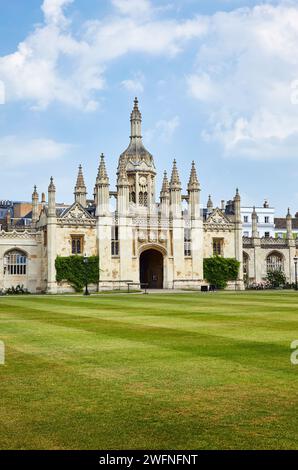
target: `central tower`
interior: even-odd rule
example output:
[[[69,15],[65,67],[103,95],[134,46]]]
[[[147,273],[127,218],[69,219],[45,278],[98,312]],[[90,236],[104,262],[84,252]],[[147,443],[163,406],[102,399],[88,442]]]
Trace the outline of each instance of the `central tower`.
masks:
[[[153,156],[145,148],[142,141],[142,116],[138,106],[138,99],[135,98],[134,103],[134,107],[131,114],[131,128],[130,143],[127,149],[120,155],[118,167],[118,177],[121,169],[124,168],[127,174],[129,187],[129,198],[130,202],[142,207],[150,208],[153,203],[155,203],[155,183],[156,173]]]

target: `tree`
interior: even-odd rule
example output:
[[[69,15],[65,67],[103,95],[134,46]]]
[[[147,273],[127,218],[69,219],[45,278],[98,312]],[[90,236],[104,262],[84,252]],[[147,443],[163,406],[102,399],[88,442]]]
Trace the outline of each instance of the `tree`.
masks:
[[[240,262],[233,258],[224,258],[220,256],[212,256],[214,257],[204,259],[204,277],[210,284],[214,285],[219,289],[224,289],[227,285],[228,281],[233,281],[237,280],[240,266]]]
[[[275,269],[277,270],[272,270],[267,273],[267,279],[269,283],[271,288],[273,288],[284,287],[286,283],[286,277],[282,269]]]

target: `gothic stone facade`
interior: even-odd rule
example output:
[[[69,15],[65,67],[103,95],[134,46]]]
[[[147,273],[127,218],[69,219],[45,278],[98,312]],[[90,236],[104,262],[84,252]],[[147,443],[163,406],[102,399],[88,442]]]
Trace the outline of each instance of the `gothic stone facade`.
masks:
[[[107,289],[127,286],[125,282],[143,283],[152,288],[186,288],[203,285],[203,259],[215,254],[235,258],[242,263],[238,280],[229,286],[240,290],[244,288],[244,275],[252,282],[259,282],[265,277],[268,267],[282,266],[289,281],[293,281],[293,265],[292,260],[297,252],[291,229],[291,215],[287,215],[287,240],[263,239],[258,238],[256,213],[253,217],[253,236],[248,239],[242,237],[241,204],[238,189],[228,209],[214,207],[210,197],[205,211],[201,210],[200,194],[201,190],[194,162],[191,167],[187,193],[183,194],[176,161],[174,161],[170,181],[165,173],[158,203],[156,195],[156,171],[153,157],[143,146],[141,129],[142,119],[136,98],[131,116],[131,133],[129,146],[120,156],[117,171],[117,191],[111,191],[103,154],[101,157],[92,200],[88,200],[82,169],[80,165],[75,191],[75,201],[70,208],[56,210],[56,188],[52,177],[48,190],[48,201],[42,200],[40,212],[39,197],[35,188],[32,197],[32,225],[23,229],[12,225],[5,231],[0,232],[0,289],[23,284],[31,293],[40,292],[56,293],[69,292],[73,289],[66,283],[58,284],[56,280],[55,261],[57,256],[84,255],[99,255],[100,281],[94,289]],[[111,198],[116,199],[116,211],[111,210]]]

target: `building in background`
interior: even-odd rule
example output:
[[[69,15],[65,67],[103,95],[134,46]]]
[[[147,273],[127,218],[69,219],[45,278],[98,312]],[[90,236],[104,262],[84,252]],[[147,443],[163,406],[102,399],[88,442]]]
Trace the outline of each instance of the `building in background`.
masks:
[[[3,230],[21,230],[25,227],[31,228],[32,223],[32,209],[33,207],[32,202],[18,201],[0,201],[0,228]],[[42,195],[41,202],[38,203],[37,210],[39,216],[42,210],[42,209],[46,204],[46,197],[44,192]],[[62,203],[57,203],[56,205],[57,211],[62,211],[67,209],[69,205]]]
[[[255,208],[257,216],[257,225],[258,231],[260,238],[264,237],[269,238],[275,236],[275,209],[269,206],[267,199],[262,206],[248,207],[241,207],[241,215],[243,230],[243,237],[252,237],[252,215]]]
[[[285,218],[275,218],[275,237],[279,239],[286,239],[287,233],[287,219]],[[293,237],[298,240],[298,213],[296,213],[294,218],[292,219],[292,223]]]
[[[13,212],[13,202],[8,200],[0,200],[0,230],[5,229],[6,227],[6,223],[7,217],[11,216]]]

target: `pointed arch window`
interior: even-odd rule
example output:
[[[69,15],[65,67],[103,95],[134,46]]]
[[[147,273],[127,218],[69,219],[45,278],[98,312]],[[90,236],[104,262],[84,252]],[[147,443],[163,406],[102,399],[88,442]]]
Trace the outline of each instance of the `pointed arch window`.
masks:
[[[274,253],[273,253],[268,256],[266,261],[267,265],[267,273],[269,272],[281,270],[283,271],[284,270],[284,266],[283,257],[280,253],[276,252]]]
[[[17,250],[13,250],[6,254],[5,257],[4,261],[5,271],[8,275],[15,276],[13,275],[21,276],[25,276],[27,273],[27,258],[26,254],[22,252]]]

